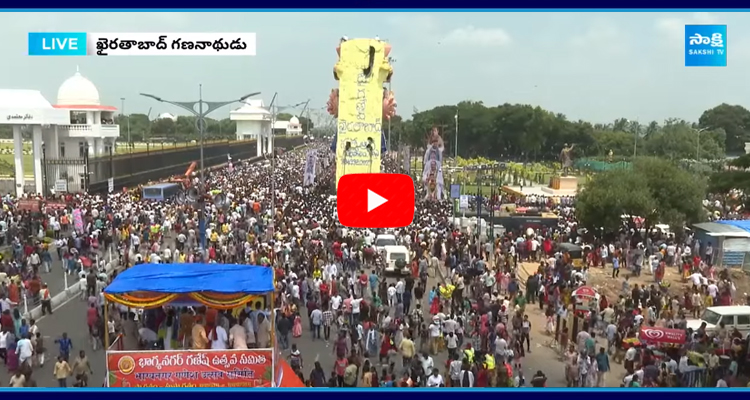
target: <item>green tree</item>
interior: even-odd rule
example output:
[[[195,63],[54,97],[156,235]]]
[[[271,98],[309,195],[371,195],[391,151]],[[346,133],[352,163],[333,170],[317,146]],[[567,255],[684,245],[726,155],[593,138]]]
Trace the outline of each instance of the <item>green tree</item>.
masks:
[[[618,230],[622,223],[623,216],[630,220],[632,226],[634,217],[645,218],[644,226],[648,229],[655,224],[664,223],[676,227],[699,222],[705,218],[702,202],[706,192],[705,182],[667,160],[651,157],[642,157],[635,160],[632,169],[613,170],[594,175],[577,196],[576,207],[576,214],[579,221],[585,228],[595,230],[601,228],[611,232]]]
[[[728,165],[733,168],[727,169],[723,169],[712,174],[708,181],[708,190],[710,193],[727,195],[727,199],[729,205],[743,205],[750,208],[750,154],[746,154],[730,161]]]
[[[175,130],[176,126],[175,121],[169,118],[161,118],[152,122],[150,128],[149,137],[169,138],[173,138],[175,134]]]
[[[683,169],[679,168],[676,164],[663,159],[652,157],[644,157],[635,160],[633,167],[633,174],[641,175],[646,179],[648,188],[654,201],[654,209],[650,215],[644,215],[648,220],[648,226],[658,223],[664,223],[676,227],[700,222],[706,217],[702,207],[702,201],[705,197],[706,191],[706,184],[705,180]]]
[[[427,136],[433,127],[437,127],[443,136],[447,157],[455,153],[457,138],[459,154],[463,158],[482,157],[493,159],[514,159],[526,161],[556,160],[565,144],[576,144],[576,157],[606,157],[611,150],[615,156],[632,158],[634,151],[639,155],[656,155],[675,159],[720,158],[724,156],[729,130],[717,123],[711,126],[693,125],[678,119],[667,119],[662,126],[655,121],[642,125],[637,121],[620,118],[608,124],[593,124],[583,120],[574,121],[568,120],[565,115],[529,105],[519,104],[504,104],[490,108],[480,101],[465,101],[455,105],[445,105],[422,111],[416,110],[409,120],[392,121],[392,139],[395,144],[394,131],[401,135],[401,143],[419,148],[424,146]],[[456,127],[456,113],[458,113],[458,127]]]
[[[727,153],[732,154],[744,154],[744,150],[745,142],[750,142],[750,111],[739,105],[731,105],[724,103],[720,105],[705,111],[700,117],[699,122],[700,127],[713,130],[723,129],[726,134],[726,139],[725,148]]]
[[[656,156],[665,157],[672,160],[683,159],[710,159],[723,158],[724,154],[723,143],[718,142],[723,135],[720,130],[716,132],[713,131],[701,132],[693,127],[685,121],[668,121],[668,123],[660,130],[652,135],[646,142],[646,154]]]
[[[631,222],[634,217],[648,215],[655,207],[654,200],[649,191],[645,177],[634,173],[630,170],[618,169],[596,174],[585,186],[576,197],[576,218],[582,226],[592,231],[603,229],[608,232],[617,232],[622,225],[622,216],[630,216]]]

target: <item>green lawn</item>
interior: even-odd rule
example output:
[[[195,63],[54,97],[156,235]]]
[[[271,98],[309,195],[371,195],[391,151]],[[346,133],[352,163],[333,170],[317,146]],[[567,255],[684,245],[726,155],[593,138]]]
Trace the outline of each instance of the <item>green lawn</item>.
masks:
[[[491,183],[488,181],[480,187],[477,183],[475,171],[467,171],[457,172],[455,179],[453,179],[450,165],[444,165],[444,178],[447,191],[452,181],[455,183],[468,182],[462,185],[461,194],[476,194],[479,189],[482,195],[491,195]],[[418,177],[421,174],[422,166],[422,162],[421,158],[413,157],[411,161],[412,174],[416,173]],[[533,186],[542,186],[546,187],[555,173],[544,173],[541,177],[541,182],[534,182]],[[500,182],[504,173],[497,171],[495,174],[495,183],[496,187],[504,185]],[[587,180],[586,176],[577,176],[579,187],[583,186]]]

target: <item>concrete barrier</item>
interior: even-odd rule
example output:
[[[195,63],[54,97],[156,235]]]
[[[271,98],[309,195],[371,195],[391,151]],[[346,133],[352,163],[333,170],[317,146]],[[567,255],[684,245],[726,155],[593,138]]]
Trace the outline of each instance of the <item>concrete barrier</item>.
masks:
[[[51,306],[53,310],[59,307],[71,299],[73,299],[80,296],[81,291],[86,289],[81,287],[80,280],[77,279],[75,283],[71,284],[68,288],[53,296],[51,300]],[[33,308],[23,315],[26,320],[33,319],[39,320],[42,316],[41,305]],[[109,277],[111,274],[118,269],[118,265],[115,263],[106,263],[105,271]]]

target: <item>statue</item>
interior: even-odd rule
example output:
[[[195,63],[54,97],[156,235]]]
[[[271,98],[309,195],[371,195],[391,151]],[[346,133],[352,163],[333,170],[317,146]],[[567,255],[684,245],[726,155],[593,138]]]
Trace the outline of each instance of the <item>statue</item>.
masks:
[[[572,152],[575,147],[575,144],[569,147],[567,143],[566,143],[560,154],[560,159],[562,170],[563,170],[562,175],[567,176],[572,165]]]

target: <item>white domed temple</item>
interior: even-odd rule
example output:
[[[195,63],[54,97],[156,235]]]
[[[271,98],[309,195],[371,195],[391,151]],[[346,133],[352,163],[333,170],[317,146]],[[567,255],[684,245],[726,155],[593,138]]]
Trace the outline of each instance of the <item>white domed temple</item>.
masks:
[[[271,121],[272,117],[270,111],[264,106],[262,99],[247,99],[241,107],[230,112],[230,120],[236,121],[236,140],[257,140],[257,157],[269,153],[273,147],[273,138],[271,134]]]
[[[101,104],[98,90],[92,82],[77,72],[65,81],[58,89],[56,104],[52,105],[38,90],[22,90],[0,89],[0,124],[13,125],[15,177],[17,196],[23,194],[24,175],[22,157],[23,143],[22,130],[31,131],[34,162],[34,172],[35,192],[43,194],[53,188],[57,191],[76,192],[85,190],[88,173],[86,158],[107,155],[114,150],[114,144],[119,135],[119,127],[114,121],[116,107]]]

